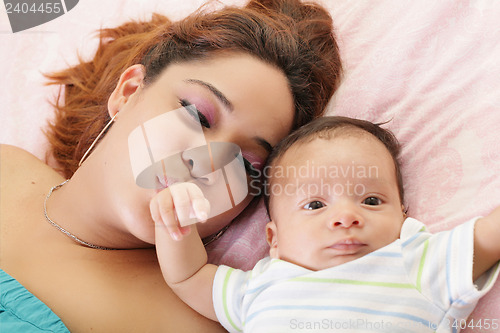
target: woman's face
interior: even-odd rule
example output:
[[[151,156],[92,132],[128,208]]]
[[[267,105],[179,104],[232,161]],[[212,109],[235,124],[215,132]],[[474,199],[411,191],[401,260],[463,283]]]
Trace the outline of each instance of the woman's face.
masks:
[[[182,112],[181,107],[191,104],[196,106],[201,125],[200,130],[202,140],[208,142],[230,142],[240,147],[243,158],[260,170],[272,147],[291,130],[294,110],[293,98],[285,75],[278,69],[251,56],[242,54],[233,54],[204,60],[169,65],[157,79],[145,87],[143,79],[144,71],[140,65],[125,72],[109,100],[108,107],[111,114],[118,113],[114,124],[95,152],[103,159],[104,170],[102,183],[111,207],[120,217],[125,231],[148,243],[154,243],[154,225],[149,212],[149,201],[161,189],[150,189],[138,187],[130,162],[134,157],[128,143],[130,133],[155,117]],[[198,145],[200,136],[196,137],[183,130],[175,131],[175,127],[163,129],[157,126],[153,139],[155,145],[163,150],[163,154],[175,154]],[[237,216],[250,201],[252,197],[248,196],[241,203],[204,223],[198,225],[200,236],[205,237],[219,230]]]

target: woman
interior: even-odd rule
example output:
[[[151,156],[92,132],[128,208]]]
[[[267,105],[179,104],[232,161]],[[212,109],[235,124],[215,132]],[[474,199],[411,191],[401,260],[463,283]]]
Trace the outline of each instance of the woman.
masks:
[[[131,131],[160,114],[195,104],[206,141],[230,142],[240,146],[243,156],[256,168],[262,166],[271,148],[290,131],[320,115],[337,85],[340,73],[340,62],[329,16],[320,6],[301,4],[298,0],[252,1],[244,8],[226,8],[210,13],[198,12],[181,21],[173,23],[157,15],[148,23],[129,23],[115,29],[104,30],[101,35],[101,45],[93,60],[50,76],[55,83],[65,85],[64,104],[56,104],[56,119],[48,134],[59,169],[58,173],[25,151],[9,146],[1,146],[1,238],[0,260],[2,276],[3,321],[16,329],[26,331],[39,327],[49,330],[92,331],[102,332],[153,331],[198,332],[221,331],[221,326],[201,317],[184,305],[165,285],[154,253],[154,224],[151,217],[150,204],[162,191],[138,187],[132,175],[128,139]],[[253,199],[249,196],[236,207],[212,218],[198,229],[202,237],[210,236],[226,226]],[[163,132],[162,142],[170,148],[177,139]],[[15,312],[9,319],[4,315]]]

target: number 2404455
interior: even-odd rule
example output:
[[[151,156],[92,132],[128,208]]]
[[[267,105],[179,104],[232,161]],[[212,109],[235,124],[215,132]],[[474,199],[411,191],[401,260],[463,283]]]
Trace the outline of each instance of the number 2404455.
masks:
[[[63,10],[60,2],[48,3],[48,2],[28,4],[30,3],[16,3],[14,4],[9,2],[5,2],[5,6],[8,14],[14,14],[12,13],[23,14],[34,13],[59,14]]]

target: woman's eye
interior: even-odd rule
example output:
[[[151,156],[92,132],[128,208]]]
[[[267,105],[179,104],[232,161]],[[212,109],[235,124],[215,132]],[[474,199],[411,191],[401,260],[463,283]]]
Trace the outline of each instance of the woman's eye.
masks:
[[[197,121],[199,121],[202,126],[206,128],[210,128],[211,126],[204,114],[199,111],[198,110],[195,106],[191,104],[186,100],[180,100],[180,102],[181,106],[185,108],[190,115]]]
[[[325,206],[323,202],[315,200],[303,206],[304,209],[310,210],[314,210],[319,209]]]
[[[254,167],[246,158],[243,158],[244,164],[245,169],[248,175],[252,178],[260,178],[261,174],[259,170]]]
[[[375,197],[369,197],[365,199],[364,198],[363,204],[368,205],[374,206],[382,204],[382,202],[379,198]]]

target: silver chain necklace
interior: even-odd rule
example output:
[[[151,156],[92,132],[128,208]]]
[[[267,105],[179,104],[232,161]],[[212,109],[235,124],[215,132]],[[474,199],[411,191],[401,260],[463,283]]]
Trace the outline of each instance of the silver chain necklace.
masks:
[[[47,212],[47,202],[53,192],[61,187],[70,180],[68,179],[61,183],[51,188],[44,201],[44,215],[47,221],[53,226],[64,234],[80,244],[94,249],[107,250],[119,250],[116,248],[110,248],[97,245],[82,240],[62,227],[58,224],[50,219]]]
[[[69,178],[60,184],[56,185],[51,188],[44,201],[44,215],[46,219],[50,224],[61,232],[75,241],[80,244],[94,249],[107,250],[120,250],[117,248],[110,248],[93,244],[80,239],[78,237],[62,227],[51,219],[48,215],[47,210],[47,202],[53,192],[61,187],[69,181]],[[223,228],[215,234],[203,239],[203,245],[206,246],[211,243],[219,239],[225,232],[229,227],[232,224],[230,223]]]

